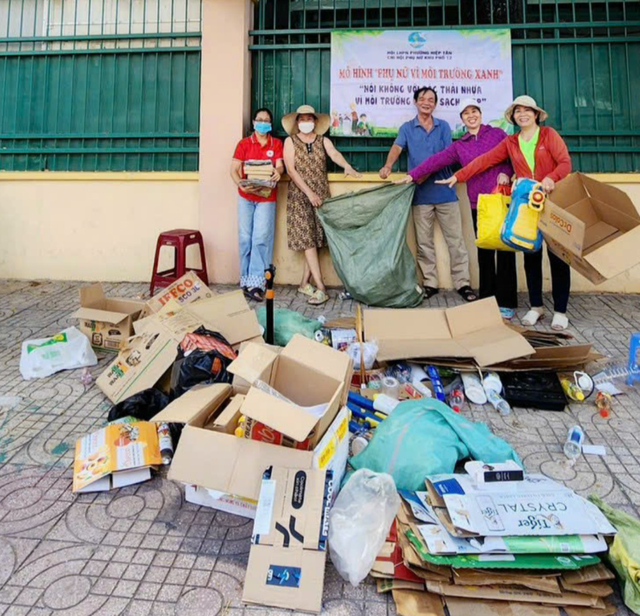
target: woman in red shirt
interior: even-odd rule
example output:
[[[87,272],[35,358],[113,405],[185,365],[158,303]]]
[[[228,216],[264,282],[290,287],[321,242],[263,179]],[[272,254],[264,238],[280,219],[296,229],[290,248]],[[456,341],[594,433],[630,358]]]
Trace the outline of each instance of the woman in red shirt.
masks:
[[[459,181],[465,182],[472,177],[508,159],[511,163],[517,178],[531,178],[540,182],[547,193],[553,192],[556,183],[571,173],[571,161],[566,144],[553,128],[540,126],[540,123],[547,119],[548,115],[530,96],[518,96],[505,112],[505,119],[520,128],[519,133],[508,137],[487,153],[477,158],[448,179],[439,181],[452,187]],[[550,264],[554,305],[553,330],[563,330],[569,325],[566,313],[570,291],[570,267],[547,248]],[[544,314],[542,291],[542,251],[524,254],[524,261],[531,308],[521,321],[526,325],[535,325]]]

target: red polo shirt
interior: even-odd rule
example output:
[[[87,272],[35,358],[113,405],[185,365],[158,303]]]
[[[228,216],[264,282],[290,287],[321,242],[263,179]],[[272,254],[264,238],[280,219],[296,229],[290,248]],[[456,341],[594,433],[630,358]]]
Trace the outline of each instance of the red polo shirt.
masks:
[[[243,162],[250,160],[270,160],[275,168],[278,161],[283,160],[283,143],[279,139],[269,136],[267,143],[263,146],[259,142],[254,134],[240,141],[237,146],[234,155],[232,159]],[[256,195],[246,193],[239,188],[238,189],[240,196],[246,199],[259,202],[270,202],[276,200],[277,189],[274,188],[269,197],[263,197]],[[242,178],[245,178],[243,167],[241,173]]]

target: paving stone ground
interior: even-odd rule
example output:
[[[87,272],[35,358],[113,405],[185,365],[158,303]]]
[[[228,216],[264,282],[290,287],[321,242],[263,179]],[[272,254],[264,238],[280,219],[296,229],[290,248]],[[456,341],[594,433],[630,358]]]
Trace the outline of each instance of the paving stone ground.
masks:
[[[96,386],[84,387],[77,370],[34,381],[23,381],[18,370],[21,341],[49,336],[74,323],[70,315],[77,307],[78,282],[0,281],[0,538],[0,614],[99,616],[122,615],[274,616],[284,614],[283,610],[244,607],[240,600],[251,535],[250,521],[185,503],[182,488],[157,474],[149,483],[103,494],[74,496],[71,492],[73,447],[77,438],[104,425],[110,404]],[[567,413],[516,410],[505,419],[488,408],[464,408],[466,416],[486,423],[515,447],[530,472],[542,472],[585,495],[593,493],[633,515],[640,516],[640,394],[634,390],[616,399],[611,419],[601,419],[593,404],[573,405]],[[593,342],[597,350],[617,360],[626,360],[629,333],[640,331],[640,297],[626,295],[574,295],[570,304],[571,331],[579,342]],[[394,616],[394,605],[369,582],[355,589],[343,583],[331,565],[327,566],[323,614],[330,616]],[[278,288],[277,306],[295,309],[307,315],[347,316],[354,313],[353,302],[335,299],[317,310],[307,306],[293,288]],[[569,427],[577,422],[585,429],[587,442],[606,446],[607,457],[584,456],[572,467],[568,466],[561,451]],[[142,297],[146,284],[106,284],[109,295]],[[451,306],[460,302],[456,293],[443,293],[431,300],[430,305]],[[96,378],[109,362],[109,354],[102,354],[92,373]],[[628,616],[631,612],[620,606],[617,615]]]

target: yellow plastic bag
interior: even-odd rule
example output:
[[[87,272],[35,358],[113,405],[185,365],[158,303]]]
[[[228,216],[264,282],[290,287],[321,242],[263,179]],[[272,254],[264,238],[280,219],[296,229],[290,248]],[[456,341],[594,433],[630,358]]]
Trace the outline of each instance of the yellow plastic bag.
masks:
[[[478,248],[493,250],[516,251],[507,245],[501,240],[501,230],[506,217],[510,200],[510,197],[500,193],[492,193],[479,195],[477,207],[477,239],[475,243]]]

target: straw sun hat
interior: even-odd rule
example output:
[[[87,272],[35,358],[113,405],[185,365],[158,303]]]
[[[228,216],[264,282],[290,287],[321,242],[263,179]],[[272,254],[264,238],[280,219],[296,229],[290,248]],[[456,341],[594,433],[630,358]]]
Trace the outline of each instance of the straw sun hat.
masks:
[[[323,135],[329,130],[331,123],[331,117],[327,114],[317,113],[313,107],[309,105],[302,105],[294,112],[285,115],[282,119],[282,124],[285,130],[290,136],[298,133],[297,117],[300,115],[307,114],[314,115],[316,119],[315,133],[319,135]]]
[[[517,97],[507,109],[505,112],[504,117],[509,123],[514,124],[512,117],[514,111],[517,106],[522,106],[531,108],[539,112],[539,121],[542,122],[548,118],[548,114],[545,110],[538,106],[536,102],[532,97],[526,95],[522,95]]]

